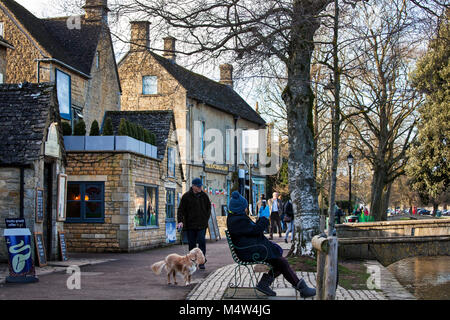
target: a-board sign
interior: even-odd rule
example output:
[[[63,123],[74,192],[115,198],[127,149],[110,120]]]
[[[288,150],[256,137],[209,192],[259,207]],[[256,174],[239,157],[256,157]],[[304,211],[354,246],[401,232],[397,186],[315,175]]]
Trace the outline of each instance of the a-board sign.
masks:
[[[35,219],[37,223],[43,222],[44,216],[44,190],[42,189],[37,189],[36,192],[36,206]]]
[[[213,206],[211,206],[211,214],[210,218],[208,222],[208,228],[210,235],[210,239],[212,240],[216,240],[216,241],[220,239],[220,234],[218,226],[217,221],[215,210]]]
[[[59,236],[59,240],[60,256],[62,261],[67,261],[68,259],[67,248],[65,238],[65,232],[58,232]]]
[[[46,251],[43,236],[43,234],[39,232],[35,232],[34,235],[35,245],[36,251],[36,255],[38,259],[38,263],[39,267],[47,266],[47,262]]]
[[[5,221],[6,229],[21,229],[26,228],[25,218],[5,218]]]

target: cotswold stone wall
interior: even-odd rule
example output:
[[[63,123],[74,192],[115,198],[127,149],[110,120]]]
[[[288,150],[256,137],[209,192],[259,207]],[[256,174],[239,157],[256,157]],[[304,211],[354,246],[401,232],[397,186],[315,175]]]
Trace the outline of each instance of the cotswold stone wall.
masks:
[[[68,157],[67,173],[70,181],[103,181],[105,185],[105,216],[104,223],[65,223],[68,250],[74,252],[125,252],[136,251],[166,245],[166,186],[174,186],[177,195],[181,190],[181,172],[178,166],[176,170],[176,178],[160,179],[167,176],[167,152],[163,161],[157,160],[136,154],[119,152],[69,152]],[[136,227],[134,222],[136,214],[135,197],[135,190],[136,184],[141,184],[158,187],[158,227]]]
[[[95,59],[92,63],[91,80],[58,64],[46,62],[39,62],[37,60],[52,57],[49,53],[38,43],[20,23],[15,20],[6,8],[0,2],[0,22],[4,23],[5,40],[13,45],[15,49],[7,49],[3,57],[5,73],[4,83],[16,83],[29,82],[33,83],[55,81],[55,69],[57,68],[71,76],[71,92],[72,104],[83,109],[86,126],[88,133],[92,122],[96,119],[101,125],[105,111],[120,111],[120,88],[113,49],[109,32],[106,28],[100,33],[97,49],[100,58],[98,68]]]

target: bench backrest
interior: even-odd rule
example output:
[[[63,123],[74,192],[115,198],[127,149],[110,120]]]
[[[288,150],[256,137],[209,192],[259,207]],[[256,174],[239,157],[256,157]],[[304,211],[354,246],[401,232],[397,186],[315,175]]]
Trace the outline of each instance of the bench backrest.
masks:
[[[230,251],[234,261],[237,263],[241,263],[241,261],[237,256],[234,245],[232,242],[231,237],[228,230],[225,230],[225,232],[226,236]]]

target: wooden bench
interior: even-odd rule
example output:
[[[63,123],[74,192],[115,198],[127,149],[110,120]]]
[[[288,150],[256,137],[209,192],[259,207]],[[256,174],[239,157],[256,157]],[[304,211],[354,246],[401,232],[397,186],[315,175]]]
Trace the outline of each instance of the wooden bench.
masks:
[[[229,294],[223,297],[226,298],[233,298],[236,293],[238,288],[240,288],[242,283],[244,279],[241,269],[242,266],[248,271],[253,289],[257,298],[267,298],[267,295],[260,292],[255,288],[259,280],[253,268],[253,265],[264,265],[268,267],[269,271],[272,270],[272,266],[266,261],[268,257],[268,251],[266,247],[262,245],[256,245],[244,247],[239,247],[234,245],[232,241],[228,230],[225,230],[227,240],[232,257],[236,264],[234,271],[234,277],[231,278],[228,284],[228,288],[232,290],[226,290],[233,293]],[[237,255],[236,250],[253,248],[256,247],[263,247],[267,253],[262,257],[260,254],[256,253],[252,256],[253,261],[244,261],[240,259]]]

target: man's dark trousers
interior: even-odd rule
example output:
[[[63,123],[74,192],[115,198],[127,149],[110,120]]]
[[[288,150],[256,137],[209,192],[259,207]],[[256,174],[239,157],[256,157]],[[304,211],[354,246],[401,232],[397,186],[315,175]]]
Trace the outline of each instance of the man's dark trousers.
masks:
[[[190,229],[186,230],[188,239],[189,251],[197,247],[197,242],[199,248],[203,253],[206,258],[206,242],[205,238],[206,232],[206,228],[204,229]]]
[[[275,211],[271,213],[270,218],[270,223],[271,227],[270,232],[270,238],[273,238],[273,233],[275,229],[275,225],[277,226],[279,235],[280,237],[282,236],[281,233],[282,233],[280,216],[279,217],[279,212]]]

